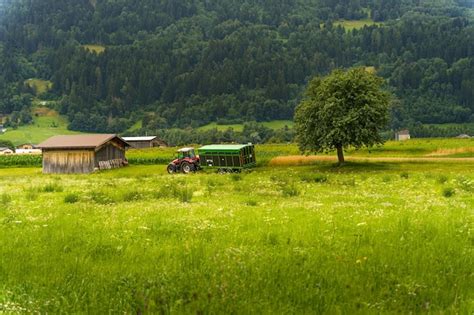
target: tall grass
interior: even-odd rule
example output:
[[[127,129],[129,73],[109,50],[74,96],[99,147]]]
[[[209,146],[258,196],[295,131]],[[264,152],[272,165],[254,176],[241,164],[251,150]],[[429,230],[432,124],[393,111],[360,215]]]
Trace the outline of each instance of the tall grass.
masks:
[[[236,178],[208,173],[187,176],[166,174],[162,166],[137,166],[89,176],[44,176],[37,171],[25,173],[24,169],[12,169],[8,175],[0,177],[0,313],[225,313],[263,314],[296,313],[358,314],[373,313],[451,313],[470,314],[474,310],[472,284],[472,231],[473,181],[472,164],[426,163],[415,164],[403,163],[382,167],[369,163],[351,164],[343,168],[332,167],[330,163],[290,168],[265,167]],[[57,183],[62,189],[41,189],[49,183]],[[456,192],[448,196],[443,195],[445,187]],[[26,198],[30,190],[35,192],[36,199]],[[445,176],[449,179],[442,183],[437,179]]]

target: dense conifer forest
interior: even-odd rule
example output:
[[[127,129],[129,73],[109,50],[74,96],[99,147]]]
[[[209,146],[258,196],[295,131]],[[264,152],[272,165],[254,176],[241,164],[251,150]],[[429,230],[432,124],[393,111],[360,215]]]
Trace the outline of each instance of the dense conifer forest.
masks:
[[[392,109],[391,129],[420,124],[461,123],[474,122],[474,44],[473,1],[466,0],[207,0],[0,0],[0,114],[14,116],[14,123],[28,123],[33,96],[54,101],[58,111],[70,119],[69,129],[92,132],[123,132],[139,120],[143,121],[143,130],[153,131],[176,127],[197,127],[211,122],[234,123],[292,118],[305,86],[312,76],[326,74],[333,69],[360,66],[368,67],[386,79],[388,89],[396,96]],[[32,78],[52,81],[53,89],[39,95],[25,82]],[[367,26],[351,28],[350,21],[367,20]]]

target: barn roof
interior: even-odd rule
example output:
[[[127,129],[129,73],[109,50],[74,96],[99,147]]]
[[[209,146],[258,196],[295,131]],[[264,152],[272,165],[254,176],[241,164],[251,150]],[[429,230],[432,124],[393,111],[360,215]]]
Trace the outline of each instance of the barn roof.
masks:
[[[124,140],[128,142],[129,141],[133,142],[134,141],[151,141],[157,138],[157,136],[143,136],[141,137],[123,137],[123,141]]]
[[[85,149],[96,148],[114,139],[117,139],[125,144],[125,146],[129,146],[129,144],[121,138],[115,134],[90,134],[86,135],[64,135],[54,136],[39,144],[36,148],[45,149]]]

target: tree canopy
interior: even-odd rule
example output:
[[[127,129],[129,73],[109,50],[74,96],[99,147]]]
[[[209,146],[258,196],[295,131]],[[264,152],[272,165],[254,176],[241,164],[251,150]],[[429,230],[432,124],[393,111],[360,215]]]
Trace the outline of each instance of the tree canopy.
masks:
[[[337,149],[339,164],[344,162],[343,149],[350,147],[360,148],[364,146],[369,147],[383,142],[380,132],[388,122],[390,94],[382,89],[383,79],[378,77],[362,68],[354,68],[347,71],[336,70],[324,78],[316,77],[309,84],[306,91],[306,97],[297,108],[295,116],[296,136],[301,152],[325,152]]]

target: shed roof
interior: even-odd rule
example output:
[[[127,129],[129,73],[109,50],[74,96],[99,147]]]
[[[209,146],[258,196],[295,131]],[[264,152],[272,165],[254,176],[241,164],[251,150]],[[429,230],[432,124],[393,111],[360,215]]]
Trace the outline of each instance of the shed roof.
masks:
[[[115,134],[90,134],[86,135],[64,135],[54,136],[39,144],[36,148],[45,149],[85,149],[96,148],[114,139],[118,139],[126,145],[124,146],[129,146],[129,144],[121,138]]]
[[[157,138],[157,136],[143,136],[141,137],[123,137],[123,141],[124,140],[128,142],[141,141],[151,141]]]
[[[207,145],[199,148],[199,150],[240,150],[245,147],[249,146],[249,144],[225,144],[221,145]]]

